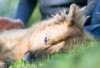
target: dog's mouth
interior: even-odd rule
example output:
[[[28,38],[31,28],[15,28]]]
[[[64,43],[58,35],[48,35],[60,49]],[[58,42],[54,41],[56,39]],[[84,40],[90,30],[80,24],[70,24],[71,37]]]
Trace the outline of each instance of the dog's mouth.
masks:
[[[44,44],[41,45],[37,48],[34,47],[27,51],[22,58],[22,60],[27,61],[29,61],[39,59],[43,57],[45,54],[46,56],[48,52],[48,48],[52,45],[49,45],[48,40],[48,38],[46,36],[44,39]]]
[[[59,51],[54,51],[56,50],[61,50],[65,43],[64,41],[61,42],[54,45],[50,45],[46,48],[40,50],[40,49],[35,50],[35,51],[31,49],[27,51],[23,57],[21,58],[25,61],[34,61],[47,58],[51,56],[53,54]],[[45,44],[45,46],[46,46],[46,45]],[[57,49],[57,47],[58,47],[58,48]]]
[[[39,51],[35,51],[29,50],[26,52],[22,58],[22,60],[26,61],[30,61],[34,60],[32,61],[37,60],[47,57],[50,53],[51,52],[47,49],[51,48],[49,47],[45,49],[40,51],[39,49]]]

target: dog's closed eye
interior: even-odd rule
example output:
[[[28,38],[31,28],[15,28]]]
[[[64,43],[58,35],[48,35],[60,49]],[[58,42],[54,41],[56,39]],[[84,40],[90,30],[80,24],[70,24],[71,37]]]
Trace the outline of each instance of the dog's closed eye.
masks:
[[[45,37],[44,42],[47,44],[48,39],[49,38]]]

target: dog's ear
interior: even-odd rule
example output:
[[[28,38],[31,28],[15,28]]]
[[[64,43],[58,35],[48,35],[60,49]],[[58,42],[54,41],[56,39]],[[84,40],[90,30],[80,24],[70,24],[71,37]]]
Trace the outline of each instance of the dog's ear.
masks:
[[[69,13],[68,16],[69,20],[75,19],[74,18],[78,9],[78,6],[76,4],[72,4],[69,9]]]
[[[72,4],[70,7],[68,15],[68,18],[70,21],[69,25],[74,24],[80,26],[82,29],[88,17],[82,15],[82,11],[81,8],[79,8],[76,4]]]

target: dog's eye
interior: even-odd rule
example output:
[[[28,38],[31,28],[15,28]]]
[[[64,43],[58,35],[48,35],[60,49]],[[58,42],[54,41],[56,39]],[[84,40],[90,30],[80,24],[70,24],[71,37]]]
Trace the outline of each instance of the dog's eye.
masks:
[[[49,38],[45,37],[44,42],[47,44],[48,39]]]

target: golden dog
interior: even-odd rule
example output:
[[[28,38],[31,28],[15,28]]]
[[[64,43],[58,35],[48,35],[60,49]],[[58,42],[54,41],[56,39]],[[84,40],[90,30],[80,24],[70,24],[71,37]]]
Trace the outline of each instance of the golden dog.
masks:
[[[5,64],[2,62],[6,62],[9,58],[9,61],[13,60],[17,60],[23,57],[24,60],[27,60],[32,58],[34,59],[43,55],[49,55],[53,53],[58,52],[62,49],[66,50],[67,48],[67,46],[69,46],[74,43],[81,43],[85,41],[88,41],[93,40],[93,36],[91,35],[83,29],[85,21],[86,21],[87,17],[83,16],[82,15],[82,11],[77,5],[73,4],[70,7],[69,13],[67,14],[63,12],[57,14],[51,18],[47,20],[41,21],[41,22],[36,24],[29,28],[25,29],[12,30],[4,31],[0,33],[0,68],[2,67],[3,68],[5,67]]]

